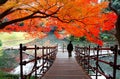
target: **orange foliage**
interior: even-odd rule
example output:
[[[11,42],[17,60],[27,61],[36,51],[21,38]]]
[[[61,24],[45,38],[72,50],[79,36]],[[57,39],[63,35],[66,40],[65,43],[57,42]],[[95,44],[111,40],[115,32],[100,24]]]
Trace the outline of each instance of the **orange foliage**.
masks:
[[[54,33],[58,39],[59,37],[61,40],[64,36],[60,34],[59,33],[59,32],[64,30],[65,32],[63,33],[74,35],[75,37],[79,37],[86,36],[87,39],[92,42],[102,45],[102,41],[99,39],[99,35],[101,31],[108,31],[113,29],[116,18],[117,18],[115,14],[111,12],[109,13],[104,13],[103,10],[105,8],[108,6],[108,2],[98,3],[97,1],[99,0],[18,0],[18,2],[14,2],[17,0],[11,0],[2,6],[0,6],[0,11],[3,12],[7,9],[11,7],[15,7],[12,9],[16,11],[13,12],[6,16],[8,19],[9,20],[13,20],[25,17],[30,15],[37,11],[40,13],[37,13],[32,17],[37,16],[36,18],[26,19],[23,21],[22,22],[24,23],[23,26],[19,26],[19,25],[21,22],[19,22],[9,25],[3,29],[1,30],[4,31],[8,31],[6,32],[15,31],[23,31],[27,32],[33,37],[40,37],[40,38],[44,36],[46,32],[50,32],[51,28],[50,26],[56,26],[57,29],[56,29]],[[5,7],[4,6],[8,5],[9,3],[9,6]],[[53,14],[53,15],[50,14],[54,13]],[[3,17],[2,20],[4,19]]]
[[[57,38],[60,39],[64,39],[65,37],[66,36],[59,33],[56,31],[54,33]]]
[[[114,24],[116,20],[117,17],[115,13],[111,12],[109,13],[104,15],[104,18],[106,18],[106,21],[105,19],[102,27],[102,31],[108,31],[113,29],[114,27],[115,29],[115,24]]]

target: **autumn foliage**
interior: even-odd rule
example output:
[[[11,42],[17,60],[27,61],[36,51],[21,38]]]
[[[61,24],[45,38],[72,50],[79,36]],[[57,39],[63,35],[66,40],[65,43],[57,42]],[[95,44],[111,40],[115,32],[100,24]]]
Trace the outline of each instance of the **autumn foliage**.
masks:
[[[98,3],[97,0],[10,0],[1,6],[0,7],[0,19],[1,23],[0,25],[1,31],[5,31],[9,32],[14,31],[23,31],[28,32],[31,36],[36,37],[42,37],[47,34],[45,33],[51,31],[51,27],[56,27],[54,34],[59,38],[61,39],[64,38],[65,35],[73,35],[76,37],[81,37],[86,36],[87,40],[98,44],[102,46],[102,42],[99,37],[100,32],[112,30],[114,27],[115,29],[114,24],[117,17],[113,12],[107,12],[106,13],[105,8],[108,7],[108,2],[106,2]],[[62,35],[61,33],[62,31]]]

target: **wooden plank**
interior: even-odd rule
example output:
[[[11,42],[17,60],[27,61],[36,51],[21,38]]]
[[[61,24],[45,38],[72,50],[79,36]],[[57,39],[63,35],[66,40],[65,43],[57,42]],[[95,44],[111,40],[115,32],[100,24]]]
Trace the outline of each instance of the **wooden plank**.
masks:
[[[59,59],[59,55],[61,55],[61,54],[58,54],[57,57],[54,62],[52,66],[51,67],[42,78],[43,79],[91,79],[89,75],[88,77],[88,74],[83,70],[81,66],[79,66],[74,57],[70,58],[66,57],[64,57],[68,55],[64,55],[62,59],[62,56],[60,56],[60,58]],[[63,54],[67,54],[68,53],[63,53]],[[61,53],[60,51],[59,53]]]

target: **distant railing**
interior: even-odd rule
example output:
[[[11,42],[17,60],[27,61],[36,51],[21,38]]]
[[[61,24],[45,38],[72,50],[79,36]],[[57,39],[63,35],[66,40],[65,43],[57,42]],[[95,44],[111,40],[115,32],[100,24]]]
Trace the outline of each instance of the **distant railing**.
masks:
[[[29,47],[23,46],[21,43],[20,46],[20,79],[30,79],[33,75],[35,79],[37,79],[37,77],[40,77],[41,78],[50,67],[52,64],[56,56],[56,55],[58,48],[57,46],[49,47],[43,47],[45,46],[41,47],[37,47],[36,45],[33,47]],[[32,59],[27,61],[23,60],[23,53],[27,52],[25,51],[28,50],[34,50],[34,55]],[[24,74],[23,70],[25,69],[22,67],[29,63],[32,63],[30,62],[34,63],[33,69],[32,67],[31,70],[32,68],[31,72],[28,73],[30,74]],[[37,55],[38,52],[36,51],[41,50],[42,55],[40,56]],[[38,63],[39,60],[39,65]]]
[[[88,47],[83,47],[75,46],[76,56],[76,58],[78,62],[82,67],[83,65],[84,70],[85,69],[89,74],[91,70],[92,71],[96,74],[91,76],[93,76],[97,77],[95,78],[98,79],[99,74],[100,75],[102,75],[107,79],[116,79],[116,71],[119,70],[120,70],[120,65],[117,65],[117,58],[119,50],[118,49],[118,45],[115,45],[115,46],[108,48],[98,46],[95,48],[91,48],[90,46]],[[107,65],[110,65],[108,66],[112,67],[113,71],[112,73],[114,74],[110,75],[109,73],[109,75],[105,73],[101,66],[100,67],[99,62],[104,63]],[[101,60],[100,58],[101,56],[110,55],[110,54],[114,56],[114,60],[109,62],[104,60]],[[105,50],[108,51],[110,51],[113,53],[109,53],[103,54],[105,53],[99,53]],[[90,64],[90,61],[95,62],[95,64],[94,66],[91,62]],[[94,53],[92,56],[91,53]]]

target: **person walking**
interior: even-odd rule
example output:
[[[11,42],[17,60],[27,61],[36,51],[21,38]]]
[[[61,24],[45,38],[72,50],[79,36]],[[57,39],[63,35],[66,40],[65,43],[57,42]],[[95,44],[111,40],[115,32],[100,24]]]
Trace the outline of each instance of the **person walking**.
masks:
[[[68,57],[72,57],[73,45],[71,40],[67,46],[68,56]]]

